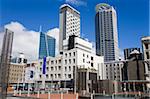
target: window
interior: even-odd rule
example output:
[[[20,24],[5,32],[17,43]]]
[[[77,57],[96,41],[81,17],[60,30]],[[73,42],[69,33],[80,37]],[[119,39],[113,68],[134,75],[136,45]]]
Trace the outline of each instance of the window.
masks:
[[[73,59],[73,63],[75,63],[75,59]]]
[[[51,71],[55,70],[53,69],[55,68],[51,67]]]
[[[67,57],[67,53],[65,53],[65,57]]]
[[[83,58],[85,55],[86,54],[83,54]]]
[[[46,74],[46,78],[48,78],[48,74]]]
[[[58,74],[58,78],[61,78],[61,74]]]
[[[148,49],[148,44],[145,44],[145,49]]]
[[[45,67],[47,68],[47,71],[49,71],[49,67]]]
[[[93,57],[91,57],[91,60],[93,60]]]
[[[55,73],[55,78],[57,78],[57,75]]]
[[[42,68],[40,68],[40,71],[42,71]]]
[[[61,66],[58,66],[59,70],[61,70]]]
[[[65,60],[65,64],[67,64],[67,60]]]
[[[93,63],[91,63],[91,67],[93,67]]]
[[[119,70],[119,66],[117,69]]]
[[[54,64],[54,61],[51,61],[51,64]]]
[[[65,78],[67,78],[67,75],[65,73]]]
[[[75,56],[75,52],[73,52],[74,57]]]
[[[85,59],[83,59],[83,63],[85,63]]]
[[[39,75],[40,78],[43,76]]]
[[[67,71],[67,67],[65,67],[65,71]]]
[[[59,63],[61,63],[61,60],[59,60]]]
[[[149,52],[146,52],[147,59],[149,59]]]
[[[57,65],[57,60],[55,62]]]
[[[47,65],[49,65],[49,62],[47,60]]]
[[[53,74],[51,74],[51,78],[53,78]]]
[[[42,62],[40,62],[40,65],[42,65]],[[29,64],[28,64],[29,66],[31,65]]]
[[[71,64],[71,59],[69,59],[69,63]]]
[[[71,57],[71,53],[69,53],[70,58]]]
[[[57,66],[55,66],[55,70],[57,71]]]
[[[69,71],[71,71],[71,66],[69,66]]]
[[[71,78],[71,74],[68,74],[68,78]]]

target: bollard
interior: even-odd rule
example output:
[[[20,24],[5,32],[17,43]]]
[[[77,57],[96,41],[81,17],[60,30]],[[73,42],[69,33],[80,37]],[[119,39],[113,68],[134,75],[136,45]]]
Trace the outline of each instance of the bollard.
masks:
[[[91,99],[93,99],[93,93],[91,93]]]
[[[76,99],[78,99],[78,93],[76,93]]]
[[[48,92],[48,99],[50,99],[50,92]]]
[[[63,92],[61,92],[61,99],[63,99]]]
[[[30,89],[28,87],[28,95],[27,95],[29,98],[30,94]]]
[[[19,96],[21,96],[21,90],[19,90]]]
[[[16,90],[14,90],[14,94],[12,95],[16,96]]]
[[[38,89],[37,98],[39,98],[39,95],[40,93]]]

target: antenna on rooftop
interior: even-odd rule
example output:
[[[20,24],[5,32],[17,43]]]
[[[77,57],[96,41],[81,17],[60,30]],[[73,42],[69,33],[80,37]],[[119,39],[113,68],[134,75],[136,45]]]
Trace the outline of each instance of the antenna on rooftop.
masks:
[[[39,31],[40,32],[42,32],[42,26],[40,24]]]

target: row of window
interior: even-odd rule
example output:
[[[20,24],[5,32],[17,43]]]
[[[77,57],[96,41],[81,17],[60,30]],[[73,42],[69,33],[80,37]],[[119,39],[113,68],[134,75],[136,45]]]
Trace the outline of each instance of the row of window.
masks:
[[[124,64],[118,65],[120,64],[108,64],[110,65],[105,65],[106,67],[111,66],[109,67],[114,66],[122,66]]]
[[[57,78],[61,78],[62,75],[60,74],[49,74],[51,75],[46,74],[46,78],[50,78],[53,79]],[[71,74],[65,74],[65,78],[71,78],[72,77]],[[39,78],[42,78],[42,75],[39,75]]]
[[[21,68],[22,70],[23,66],[15,65],[14,65],[10,65],[11,68]]]
[[[18,80],[17,76],[15,79],[14,77],[10,79],[11,81],[9,82],[17,81],[18,81]],[[22,79],[19,80],[22,81]]]
[[[18,70],[14,69],[10,69],[10,72],[23,72],[23,70],[21,69]]]
[[[115,79],[118,80],[120,79],[120,76],[116,76],[110,76],[110,78],[107,76],[107,79],[112,79],[113,79],[113,78],[114,77],[114,79]]]
[[[22,74],[16,73],[18,74],[13,73],[12,72],[10,76],[14,76],[18,77],[18,76],[22,77]]]
[[[111,70],[120,70],[119,66],[118,68],[109,68]],[[108,67],[107,69],[106,67],[106,71],[108,71]]]
[[[61,66],[52,66],[49,68],[50,67],[46,67],[46,70],[49,71],[53,71],[56,70],[54,71],[61,70]],[[42,68],[40,68],[40,71],[42,71]]]
[[[74,63],[75,65],[75,58],[73,59],[69,59],[68,62],[66,58],[65,63],[66,64],[70,64]]]
[[[45,62],[48,64],[46,65],[48,65],[52,64],[50,65],[57,64],[61,64],[61,59],[59,60],[54,60],[56,61],[53,60]],[[40,64],[41,66],[43,62],[40,62]]]
[[[71,71],[71,67],[70,65],[67,70],[67,67],[65,67],[65,71],[68,71],[69,68],[69,71]]]
[[[71,53],[72,52],[68,53],[65,53],[65,57],[71,57],[76,55],[76,53],[75,52]]]

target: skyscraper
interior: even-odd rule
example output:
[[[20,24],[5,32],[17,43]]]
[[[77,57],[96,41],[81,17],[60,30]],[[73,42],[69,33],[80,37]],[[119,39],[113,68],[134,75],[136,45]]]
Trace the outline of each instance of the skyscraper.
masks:
[[[68,37],[72,35],[79,36],[80,38],[80,12],[79,12],[75,9],[69,5],[67,4],[65,4],[60,7],[60,11],[59,18],[60,16],[59,25],[60,32],[59,39],[59,52],[62,52],[63,50],[63,40],[70,38]]]
[[[105,61],[108,61],[119,60],[119,54],[118,43],[118,39],[117,22],[117,17],[115,9],[111,6],[107,4],[103,3],[99,4],[96,7],[95,25],[96,39],[96,54],[102,56],[104,56]]]
[[[6,99],[7,91],[8,83],[9,71],[11,56],[12,50],[13,38],[14,32],[11,31],[7,29],[5,29],[5,35],[4,33],[3,43],[1,56],[0,71],[0,90],[1,88],[0,93],[0,95],[1,99]]]
[[[47,35],[48,34],[46,34],[42,32],[40,32],[40,39],[39,52],[39,59],[44,58],[44,56],[50,56],[54,57],[55,55],[55,38],[52,37]]]

